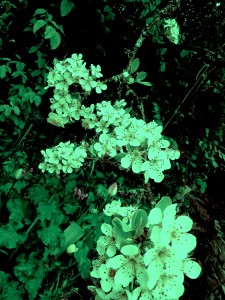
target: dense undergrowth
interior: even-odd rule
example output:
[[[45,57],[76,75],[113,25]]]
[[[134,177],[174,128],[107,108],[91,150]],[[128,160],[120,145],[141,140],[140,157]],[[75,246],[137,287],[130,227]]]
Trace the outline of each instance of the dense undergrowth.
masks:
[[[92,261],[97,259],[96,245],[101,234],[101,224],[110,220],[102,211],[112,200],[121,200],[123,206],[137,206],[148,213],[163,196],[168,196],[178,205],[180,214],[189,215],[194,222],[193,232],[198,242],[193,255],[202,268],[202,274],[194,282],[190,279],[185,280],[185,293],[180,299],[194,299],[198,294],[198,299],[222,299],[225,285],[223,248],[224,228],[224,193],[223,189],[225,158],[224,135],[225,108],[224,97],[225,66],[224,47],[224,3],[217,1],[176,1],[171,1],[165,5],[161,0],[152,1],[124,0],[117,4],[112,0],[84,1],[75,0],[47,1],[5,0],[0,2],[0,49],[1,53],[0,64],[0,155],[1,159],[0,204],[0,298],[5,300],[34,299],[97,299],[87,286],[100,284],[91,277]],[[96,106],[106,100],[114,104],[123,99],[126,103],[126,113],[136,120],[142,119],[146,123],[155,122],[164,140],[168,141],[172,149],[180,152],[180,157],[165,159],[163,172],[143,176],[137,165],[131,169],[124,153],[114,160],[112,152],[103,151],[99,144],[89,150],[90,146],[98,143],[99,133],[89,119],[90,111],[85,111],[84,107]],[[91,83],[87,85],[87,76],[75,75],[79,79],[74,86],[69,86],[68,91],[76,100],[82,99],[83,123],[81,117],[60,120],[59,106],[55,112],[59,116],[51,115],[53,102],[54,84],[49,84],[49,77],[55,65],[79,53],[83,55],[83,59],[92,74]],[[76,146],[85,145],[86,158],[79,161],[79,167],[64,167],[63,173],[42,165],[45,161],[42,152],[69,141]],[[220,239],[219,251],[215,245],[215,240]],[[101,70],[96,71],[92,66],[101,65]],[[147,155],[147,149],[143,147],[143,157]],[[60,82],[58,90],[66,89]],[[143,299],[129,298],[127,294],[120,299]],[[129,150],[133,150],[138,145],[134,143]],[[104,127],[98,119],[98,128]],[[198,6],[202,4],[202,10],[198,13]],[[103,77],[94,75],[102,71]],[[111,132],[116,121],[110,125]],[[113,193],[114,188],[117,183],[117,192]],[[67,247],[74,244],[71,251]]]

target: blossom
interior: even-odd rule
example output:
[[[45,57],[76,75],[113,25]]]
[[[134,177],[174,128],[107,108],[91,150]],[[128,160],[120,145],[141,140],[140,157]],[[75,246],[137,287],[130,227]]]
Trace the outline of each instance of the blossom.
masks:
[[[96,249],[99,255],[104,255],[106,252],[107,256],[112,257],[116,254],[117,248],[116,246],[114,233],[111,225],[104,223],[101,225],[101,229],[102,233],[106,236],[100,236],[97,242],[97,246]]]
[[[137,278],[141,278],[141,274],[146,271],[143,262],[142,257],[139,252],[139,248],[135,245],[127,245],[122,247],[120,251],[122,254],[111,258],[107,260],[106,264],[107,266],[116,270],[116,273],[114,279],[116,285],[122,284],[123,287],[127,287],[134,279],[137,274]]]

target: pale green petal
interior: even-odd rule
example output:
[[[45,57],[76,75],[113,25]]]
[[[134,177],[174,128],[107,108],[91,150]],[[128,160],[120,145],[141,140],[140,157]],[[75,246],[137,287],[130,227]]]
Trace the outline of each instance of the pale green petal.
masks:
[[[106,251],[106,249],[111,241],[111,237],[105,236],[100,236],[97,242],[97,244],[96,249],[99,255],[104,255]]]
[[[109,256],[107,257],[112,257],[116,254],[117,250],[116,245],[114,244],[110,244],[108,248],[107,249],[106,254]]]
[[[184,292],[184,288],[183,284],[174,278],[173,280],[172,278],[167,280],[164,283],[164,292],[167,298],[172,299],[180,298],[183,294]]]
[[[193,222],[191,218],[187,216],[179,216],[175,221],[174,225],[177,230],[179,230],[179,231],[184,233],[190,231],[193,225]]]
[[[156,207],[157,208],[153,208],[150,212],[148,218],[148,222],[151,224],[159,224],[162,220],[162,213],[161,209],[160,209]]]
[[[121,254],[107,260],[106,264],[108,268],[118,269],[124,264],[128,261],[127,258],[126,258]]]
[[[173,241],[172,244],[172,248],[176,250],[176,252],[182,251],[188,253],[190,252],[196,247],[197,243],[196,237],[191,234],[187,233],[183,233],[179,238],[179,239]]]
[[[111,278],[103,278],[102,280],[101,278],[101,282],[100,280],[102,290],[107,293],[111,291],[113,284],[112,280],[109,279]]]
[[[159,183],[163,181],[164,177],[165,177],[163,173],[162,173],[159,172],[155,174],[154,181],[157,183]]]
[[[130,167],[132,159],[131,155],[127,155],[121,159],[121,163],[122,167],[127,169],[128,168]]]
[[[155,244],[157,244],[160,240],[160,234],[162,229],[160,229],[162,228],[158,226],[154,226],[152,229],[152,231],[150,237],[151,241]]]
[[[115,276],[114,279],[116,285],[121,285],[121,283],[123,287],[127,287],[134,279],[133,268],[133,264],[129,264],[129,263],[124,266],[123,266],[117,271]]]
[[[109,224],[104,223],[101,225],[101,229],[102,233],[106,235],[107,236],[112,236],[112,226]]]
[[[120,251],[120,252],[126,256],[134,257],[135,256],[139,253],[139,248],[137,246],[133,245],[127,245],[123,247],[122,247]]]
[[[154,248],[150,249],[144,254],[144,263],[147,267],[156,257],[156,252]]]
[[[160,233],[160,239],[164,245],[168,245],[171,241],[171,231],[166,228],[162,228],[161,232]]]
[[[172,257],[168,257],[167,259],[166,257],[165,264],[165,271],[167,275],[176,275],[178,276],[183,275],[182,270],[183,266],[183,262],[180,260],[176,259]]]
[[[142,160],[140,159],[136,159],[132,164],[132,171],[137,174],[141,172],[142,166]]]
[[[194,279],[198,278],[200,274],[202,269],[200,265],[196,262],[191,260],[188,260],[184,262],[184,271],[185,275],[192,279]]]
[[[148,269],[147,270],[148,276],[148,280],[147,285],[148,289],[152,290],[154,288],[160,277],[160,275],[162,271],[162,266],[161,268],[153,266],[154,265],[149,265]]]

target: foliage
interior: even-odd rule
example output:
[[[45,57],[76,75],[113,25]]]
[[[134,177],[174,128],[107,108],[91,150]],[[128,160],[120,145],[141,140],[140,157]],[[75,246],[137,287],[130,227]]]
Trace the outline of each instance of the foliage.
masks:
[[[185,275],[193,280],[200,275],[203,258],[199,254],[203,238],[199,231],[195,236],[189,233],[194,222],[199,223],[198,216],[190,217],[194,211],[202,213],[198,206],[194,206],[189,200],[190,193],[202,193],[202,202],[206,200],[209,173],[224,169],[225,152],[223,145],[225,108],[222,100],[224,96],[224,39],[223,4],[211,10],[216,19],[216,39],[211,43],[200,36],[200,43],[193,39],[191,31],[185,32],[180,17],[180,1],[165,3],[159,0],[153,1],[125,0],[120,3],[111,0],[87,1],[66,0],[37,3],[24,0],[0,1],[0,7],[4,11],[0,17],[0,49],[1,53],[0,66],[1,93],[0,104],[0,155],[1,159],[0,200],[1,223],[0,230],[0,292],[2,299],[97,299],[177,299],[192,287],[198,286],[206,272],[194,284],[184,283]],[[201,238],[195,254],[199,263],[190,258],[196,246],[196,236]],[[201,34],[203,27],[195,29],[195,33]]]

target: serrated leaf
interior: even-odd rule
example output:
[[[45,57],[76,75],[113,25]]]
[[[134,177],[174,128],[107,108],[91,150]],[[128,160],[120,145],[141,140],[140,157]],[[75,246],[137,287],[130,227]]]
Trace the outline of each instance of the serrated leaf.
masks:
[[[37,20],[33,27],[33,33],[35,33],[41,28],[46,25],[46,21],[42,20]]]
[[[19,115],[20,114],[20,110],[16,105],[15,107],[14,105],[13,110],[16,115]]]
[[[62,0],[61,3],[60,8],[61,16],[63,17],[69,14],[72,9],[73,7],[74,9],[74,3],[70,0]]]
[[[46,26],[44,36],[45,39],[51,39],[56,33],[56,31],[54,27],[50,26]]]
[[[17,248],[18,244],[22,244],[26,239],[27,238],[27,234],[26,233],[22,233],[18,234],[15,229],[13,225],[10,223],[9,223],[5,226],[1,226],[0,231],[0,247],[5,247],[9,249]]]
[[[5,112],[5,116],[8,117],[10,116],[12,111],[12,107],[8,106],[7,108],[6,106]]]
[[[38,236],[42,241],[44,245],[49,246],[49,249],[52,254],[53,254],[55,250],[59,243],[59,239],[61,239],[62,238],[61,233],[62,235],[62,231],[58,225],[54,224],[54,222],[52,222],[48,227],[44,227],[40,230],[37,231]]]
[[[131,69],[130,74],[132,74],[137,71],[138,67],[139,69],[140,62],[139,58],[138,58],[134,59],[134,60],[131,65],[130,69],[130,71]]]
[[[59,46],[61,42],[61,38],[60,34],[56,31],[54,36],[50,39],[50,44],[51,50],[53,50],[57,48],[59,47],[57,46]]]
[[[136,77],[136,80],[141,81],[145,79],[147,75],[147,73],[142,71],[141,72],[140,71]]]

